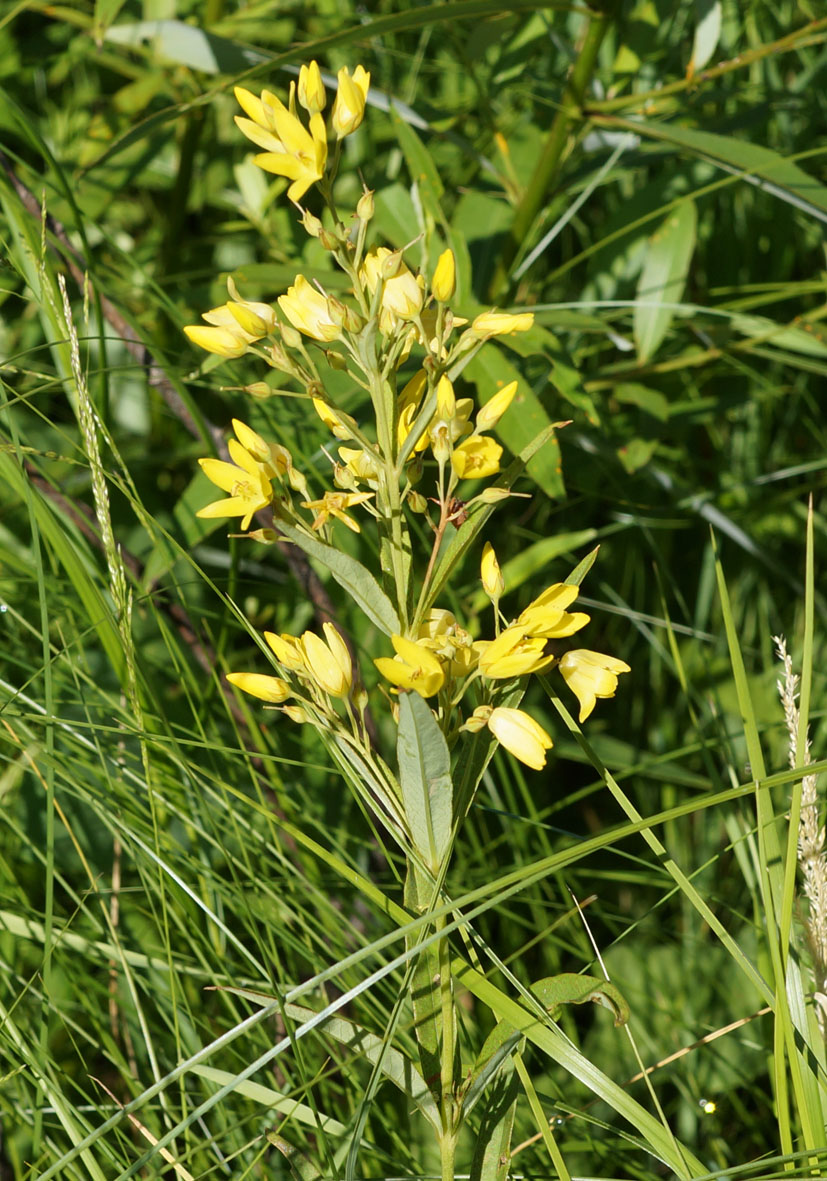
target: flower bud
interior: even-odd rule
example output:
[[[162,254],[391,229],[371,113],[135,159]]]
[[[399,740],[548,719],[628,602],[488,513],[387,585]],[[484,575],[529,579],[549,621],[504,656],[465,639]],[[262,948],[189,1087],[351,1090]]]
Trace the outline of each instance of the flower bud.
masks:
[[[375,208],[374,195],[372,190],[365,189],[356,206],[356,214],[359,219],[364,222],[370,221],[374,215]]]
[[[443,303],[448,302],[454,295],[456,288],[456,272],[455,259],[452,250],[448,249],[440,255],[432,282],[432,292],[437,301]]]
[[[380,270],[380,276],[385,281],[395,278],[400,272],[404,265],[400,251],[394,251],[386,254],[381,261]]]
[[[300,69],[298,84],[298,101],[311,115],[319,113],[324,109],[326,102],[326,94],[317,62],[313,60],[309,66],[303,64]]]
[[[269,386],[264,381],[258,381],[250,384],[244,387],[244,391],[253,397],[259,400],[269,398],[273,392]]]
[[[320,219],[308,211],[304,211],[301,222],[306,232],[311,236],[315,238],[319,238],[323,227]]]
[[[280,325],[283,340],[285,345],[291,349],[296,349],[300,347],[301,343],[301,335],[298,330],[291,325],[285,324]]]
[[[440,379],[437,388],[437,393],[436,418],[450,423],[456,415],[456,401],[451,380],[444,374]]]
[[[325,356],[328,363],[332,369],[342,371],[346,369],[347,365],[347,360],[342,354],[333,349],[325,350]]]
[[[517,389],[518,381],[513,381],[500,390],[482,407],[477,416],[476,423],[476,430],[478,434],[493,428],[511,404]]]
[[[300,706],[288,705],[290,706],[283,706],[281,711],[285,714],[294,722],[298,724],[305,724],[312,720],[306,710]]]
[[[359,64],[351,77],[348,68],[344,67],[338,71],[338,87],[331,120],[334,132],[340,138],[347,136],[359,127],[363,119],[370,78],[370,74]]]
[[[410,510],[416,513],[422,514],[427,513],[428,503],[425,497],[420,493],[412,489],[408,494],[407,499],[407,503]]]
[[[505,587],[503,576],[493,548],[490,543],[486,542],[484,548],[481,563],[481,578],[484,590],[487,596],[495,603],[502,597]]]
[[[318,238],[323,248],[330,252],[335,252],[341,245],[339,237],[336,233],[327,229],[326,227],[322,226],[319,232]]]

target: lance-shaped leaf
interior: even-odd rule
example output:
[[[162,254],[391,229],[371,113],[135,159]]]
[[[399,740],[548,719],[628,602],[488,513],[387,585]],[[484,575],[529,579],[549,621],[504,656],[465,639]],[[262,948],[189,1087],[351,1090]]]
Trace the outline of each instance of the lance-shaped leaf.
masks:
[[[695,245],[697,216],[694,202],[687,200],[671,211],[649,240],[645,262],[638,283],[634,319],[634,333],[640,362],[644,363],[654,354],[664,338],[674,317],[677,304],[682,300],[689,267]]]
[[[426,866],[436,875],[449,846],[452,826],[452,787],[449,751],[445,740],[431,709],[423,697],[414,692],[402,692],[399,701],[399,720],[397,750],[400,783],[405,813],[415,850]]]
[[[370,572],[353,557],[329,545],[308,536],[291,524],[278,520],[277,525],[280,532],[309,556],[327,568],[334,578],[374,624],[387,635],[398,634],[400,630],[400,623],[395,609]]]

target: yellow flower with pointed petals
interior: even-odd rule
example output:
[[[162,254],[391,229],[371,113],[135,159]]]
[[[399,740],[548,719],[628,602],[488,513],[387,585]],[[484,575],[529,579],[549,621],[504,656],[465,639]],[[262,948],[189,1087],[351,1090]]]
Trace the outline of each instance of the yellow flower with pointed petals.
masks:
[[[320,113],[311,114],[308,128],[271,92],[264,90],[260,99],[241,87],[235,87],[235,95],[249,119],[237,115],[235,120],[241,132],[259,146],[264,148],[265,152],[254,157],[254,162],[264,170],[289,179],[288,198],[297,202],[313,184],[322,179],[327,158],[327,141],[324,121]]]
[[[303,275],[297,275],[293,285],[289,287],[287,293],[279,297],[278,303],[291,325],[300,332],[318,341],[329,342],[341,336],[341,328],[333,319],[330,314],[327,297],[310,284]]]
[[[540,771],[546,764],[546,751],[552,748],[552,740],[545,730],[531,716],[520,710],[504,707],[495,707],[488,720],[488,727],[500,743],[515,757],[529,767]]]
[[[236,439],[230,439],[228,446],[232,463],[213,458],[201,458],[199,463],[208,479],[217,486],[229,494],[227,498],[204,506],[195,514],[201,518],[242,517],[241,528],[246,530],[255,512],[268,506],[272,500],[271,478],[263,464],[259,463]]]
[[[303,507],[313,511],[316,515],[311,527],[315,530],[320,530],[328,521],[331,516],[340,521],[355,533],[361,532],[360,525],[344,511],[355,505],[363,503],[373,497],[374,492],[362,492],[326,491],[321,499],[300,502]]]
[[[422,644],[398,635],[391,635],[391,641],[396,653],[396,658],[376,658],[374,662],[381,675],[399,689],[418,692],[423,698],[431,697],[443,687],[445,677],[441,664],[437,656]]]
[[[324,622],[323,627],[325,640],[309,630],[302,634],[299,644],[304,660],[306,675],[320,687],[326,694],[336,697],[347,697],[352,684],[352,663],[348,649],[338,630],[330,622]]]
[[[570,689],[574,692],[580,703],[579,723],[586,720],[594,708],[597,698],[609,698],[614,696],[619,674],[631,671],[629,665],[617,658],[587,650],[573,650],[568,652],[560,659],[559,668]]]
[[[282,703],[291,693],[290,686],[280,678],[268,675],[245,672],[227,674],[226,679],[232,684],[244,692],[262,700],[276,704]]]
[[[553,655],[545,655],[545,639],[529,636],[524,627],[514,625],[505,629],[494,641],[477,641],[474,646],[479,655],[479,669],[483,676],[494,679],[509,679],[540,671],[554,660]]]
[[[526,313],[511,314],[492,311],[478,315],[472,322],[471,331],[478,335],[487,336],[510,335],[517,332],[528,331],[534,324],[534,313]]]
[[[338,87],[331,118],[333,129],[338,137],[342,138],[354,132],[361,124],[363,120],[370,79],[370,74],[359,64],[351,77],[348,68],[344,67],[338,71]]]
[[[475,479],[486,478],[499,472],[503,448],[489,436],[474,435],[462,441],[453,451],[451,458],[453,469],[460,479],[468,478]]]
[[[569,613],[566,609],[578,596],[579,591],[577,586],[564,583],[557,583],[547,588],[521,613],[517,621],[522,626],[533,636],[547,638],[563,638],[573,634],[589,622],[590,617],[582,612]]]

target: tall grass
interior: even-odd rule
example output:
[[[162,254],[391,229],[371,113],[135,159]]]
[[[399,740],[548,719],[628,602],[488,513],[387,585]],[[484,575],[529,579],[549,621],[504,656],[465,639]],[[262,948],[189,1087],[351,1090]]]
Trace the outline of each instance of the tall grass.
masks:
[[[229,272],[252,298],[274,299],[297,273],[330,275],[323,249],[301,232],[281,189],[252,167],[233,125],[232,82],[283,91],[296,65],[315,56],[329,70],[361,60],[371,71],[375,108],[348,150],[341,200],[359,194],[358,172],[376,192],[375,233],[419,264],[434,234],[451,241],[460,261],[461,307],[531,307],[546,332],[540,357],[509,349],[469,372],[468,390],[519,372],[532,390],[505,443],[514,453],[547,421],[573,420],[529,467],[531,499],[504,508],[496,544],[513,603],[527,601],[532,579],[562,579],[597,542],[601,550],[583,593],[604,647],[634,669],[582,738],[554,692],[533,688],[532,707],[556,737],[549,767],[537,775],[496,754],[446,881],[464,987],[463,1061],[471,1059],[498,1017],[520,1022],[532,982],[559,972],[606,973],[632,1006],[626,1031],[589,1005],[563,1011],[558,1029],[531,1030],[520,1063],[513,1174],[610,1177],[810,1175],[825,1166],[825,1060],[796,854],[806,730],[816,777],[824,772],[825,602],[819,573],[827,444],[822,406],[827,357],[823,236],[827,199],[823,138],[827,19],[807,3],[623,3],[602,8],[464,0],[438,5],[176,4],[157,10],[135,4],[15,5],[0,23],[2,209],[0,525],[1,697],[0,988],[0,1177],[61,1178],[346,1176],[393,1177],[439,1173],[429,1133],[400,1089],[371,1085],[375,1043],[413,1051],[412,1015],[402,1004],[407,936],[423,926],[403,908],[401,858],[351,796],[310,730],[271,719],[229,690],[222,674],[252,657],[260,629],[297,632],[339,604],[334,585],[283,550],[262,552],[193,515],[210,495],[194,460],[219,449],[234,414],[289,447],[305,470],[325,471],[324,435],[294,398],[253,401],[238,388],[263,376],[251,361],[226,368],[195,355],[180,328],[223,299]],[[801,680],[798,769],[792,769],[773,638],[783,633]],[[456,603],[472,618],[487,609],[470,563]],[[349,616],[341,619],[369,663],[373,635]],[[457,1154],[458,1174],[470,1171],[471,1133]]]

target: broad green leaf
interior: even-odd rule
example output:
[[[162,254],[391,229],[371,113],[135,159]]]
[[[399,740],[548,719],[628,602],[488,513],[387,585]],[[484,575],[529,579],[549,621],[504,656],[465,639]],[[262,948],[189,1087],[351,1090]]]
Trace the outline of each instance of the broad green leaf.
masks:
[[[415,850],[432,873],[437,874],[450,844],[453,815],[452,811],[453,801],[450,760],[447,744],[431,709],[424,698],[415,692],[401,692],[399,696],[399,719],[397,749],[400,784],[405,812]]]
[[[518,455],[553,422],[541,401],[519,371],[496,345],[489,343],[463,370],[464,375],[477,386],[480,404],[484,404],[502,388],[516,379],[519,383],[518,390],[509,409],[497,425],[496,434],[514,454]],[[559,499],[565,495],[559,448],[556,439],[551,437],[544,448],[527,463],[527,472],[550,498]]]
[[[636,406],[660,421],[667,421],[670,411],[668,399],[661,392],[635,382],[621,382],[612,388],[612,396],[621,403]]]
[[[646,257],[638,283],[634,316],[634,335],[640,362],[645,363],[656,351],[664,338],[675,315],[674,305],[681,302],[696,238],[696,209],[693,201],[687,200],[678,205],[666,218],[649,240]]]
[[[697,21],[693,44],[693,48],[688,70],[691,74],[703,69],[711,59],[717,47],[721,31],[722,15],[720,0],[695,0],[695,8]]]
[[[442,1001],[440,983],[440,957],[436,943],[431,943],[418,955],[410,981],[410,996],[414,1019],[414,1030],[423,1077],[430,1085],[433,1098],[439,1100],[440,1056],[442,1033]],[[415,915],[425,914],[432,905],[435,885],[418,868],[413,860],[409,858],[404,890],[405,906]],[[410,934],[406,939],[406,947],[409,951],[418,944],[419,936]]]
[[[148,20],[108,27],[104,33],[105,40],[134,48],[150,41],[156,56],[208,74],[222,73],[234,75],[267,61],[270,56],[178,20]]]
[[[646,439],[639,437],[632,437],[622,446],[617,449],[618,458],[626,471],[630,475],[642,468],[649,462],[658,446],[658,439]]]
[[[827,343],[817,334],[821,331],[820,327],[795,324],[780,324],[768,317],[738,313],[734,313],[729,321],[733,329],[758,343],[769,345],[810,356],[827,357]]]
[[[294,526],[280,520],[277,525],[279,531],[308,555],[329,570],[333,577],[371,621],[387,635],[400,633],[400,624],[395,609],[370,572],[356,559],[332,546],[309,537]]]

